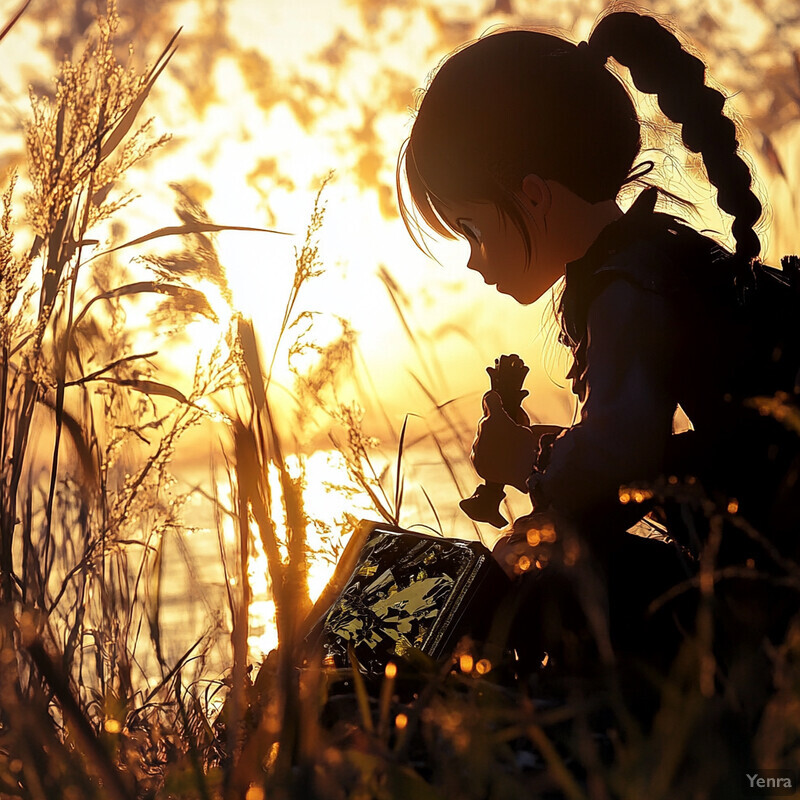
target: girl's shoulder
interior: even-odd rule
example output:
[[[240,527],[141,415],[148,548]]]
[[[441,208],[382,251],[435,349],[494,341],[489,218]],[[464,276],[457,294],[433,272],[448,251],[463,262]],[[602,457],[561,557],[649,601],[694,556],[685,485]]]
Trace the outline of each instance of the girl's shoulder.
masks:
[[[591,286],[602,285],[609,280],[617,278],[627,280],[641,289],[667,295],[698,293],[712,284],[716,287],[732,280],[732,273],[729,266],[730,253],[708,237],[701,234],[675,217],[655,213],[649,221],[613,250],[597,253],[590,264],[586,265],[585,280]]]
[[[683,305],[705,305],[712,297],[717,301],[727,294],[726,287],[733,289],[729,252],[708,237],[698,232],[674,216],[653,212],[656,190],[646,190],[626,214],[605,229],[583,257],[567,265],[565,286],[560,307],[562,327],[567,339],[575,343],[584,337],[590,304],[611,282],[623,280],[646,292],[655,292]]]

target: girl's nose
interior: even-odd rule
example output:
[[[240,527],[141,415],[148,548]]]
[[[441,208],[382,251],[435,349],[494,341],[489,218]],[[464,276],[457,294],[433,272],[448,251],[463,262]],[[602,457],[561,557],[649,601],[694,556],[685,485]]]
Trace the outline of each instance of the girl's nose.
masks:
[[[467,268],[485,275],[485,264],[480,253],[475,247],[471,248],[470,256],[467,262]]]

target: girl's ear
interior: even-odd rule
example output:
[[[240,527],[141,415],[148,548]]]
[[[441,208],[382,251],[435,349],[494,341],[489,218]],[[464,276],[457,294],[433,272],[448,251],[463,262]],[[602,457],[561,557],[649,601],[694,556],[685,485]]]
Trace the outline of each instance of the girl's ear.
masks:
[[[532,210],[541,215],[545,215],[549,211],[552,201],[552,195],[547,181],[532,173],[527,175],[523,179],[521,189],[523,197],[531,204]]]

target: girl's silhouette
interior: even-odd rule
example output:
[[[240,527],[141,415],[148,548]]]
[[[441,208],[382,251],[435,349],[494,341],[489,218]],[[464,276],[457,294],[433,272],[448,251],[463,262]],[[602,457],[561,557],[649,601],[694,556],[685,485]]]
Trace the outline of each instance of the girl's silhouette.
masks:
[[[529,490],[534,509],[494,551],[511,574],[550,562],[534,586],[537,623],[525,622],[535,657],[545,649],[563,660],[586,655],[587,638],[607,656],[615,649],[666,648],[671,621],[641,623],[651,600],[690,575],[709,534],[708,516],[738,514],[785,548],[797,526],[796,503],[786,499],[796,448],[780,426],[745,406],[748,395],[794,390],[796,362],[767,371],[773,340],[763,332],[757,309],[760,241],[754,229],[763,209],[751,186],[751,172],[740,154],[736,126],[724,112],[725,96],[705,84],[705,65],[654,18],[626,12],[607,14],[578,46],[554,35],[522,29],[493,33],[457,51],[441,65],[420,100],[412,131],[398,164],[398,190],[404,181],[409,192],[400,209],[413,237],[423,226],[449,238],[464,237],[471,247],[468,267],[481,273],[486,283],[524,303],[535,301],[562,275],[566,279],[558,311],[562,341],[575,357],[569,376],[582,405],[580,421],[555,437],[508,417],[494,391],[487,394],[472,457],[476,469],[485,480]],[[641,148],[640,119],[622,81],[605,65],[609,57],[628,68],[638,90],[656,95],[663,114],[681,125],[684,146],[701,156],[721,209],[733,217],[734,253],[670,216],[654,211],[659,189],[646,188],[626,214],[616,203],[622,186],[645,175],[649,166],[636,164]],[[626,533],[650,505],[619,500],[649,498],[662,497],[658,512],[682,549]],[[715,557],[732,562],[761,559],[763,552],[729,524]],[[678,408],[689,418],[693,431],[675,436],[672,427]],[[609,630],[595,612],[598,602],[608,610]],[[558,538],[555,547],[540,533],[555,528]],[[638,495],[621,487],[640,487]]]

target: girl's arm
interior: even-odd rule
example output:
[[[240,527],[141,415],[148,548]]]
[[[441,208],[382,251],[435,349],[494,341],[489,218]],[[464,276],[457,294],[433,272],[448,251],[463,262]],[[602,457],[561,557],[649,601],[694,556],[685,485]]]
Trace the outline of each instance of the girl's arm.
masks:
[[[639,287],[623,273],[604,288],[591,304],[588,316],[586,370],[587,393],[581,412],[580,422],[560,435],[553,444],[548,465],[543,474],[534,477],[533,494],[539,505],[549,505],[557,511],[579,522],[599,524],[606,529],[609,518],[598,519],[597,513],[635,520],[636,510],[623,509],[618,500],[619,488],[626,483],[654,479],[662,470],[679,392],[677,381],[680,344],[683,324],[673,306],[664,295]]]

